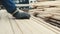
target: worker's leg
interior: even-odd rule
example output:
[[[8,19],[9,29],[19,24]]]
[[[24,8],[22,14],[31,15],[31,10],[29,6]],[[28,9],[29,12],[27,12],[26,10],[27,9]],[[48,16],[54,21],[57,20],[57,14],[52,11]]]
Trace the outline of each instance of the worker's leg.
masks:
[[[13,13],[13,12],[16,8],[15,3],[14,5],[13,0],[1,0],[1,1],[3,5],[7,10],[9,13]]]
[[[16,8],[15,3],[14,5],[13,0],[1,0],[3,6],[6,8],[7,12],[11,13],[15,18],[20,18],[25,19],[30,18],[30,15],[26,13],[22,12],[24,13],[18,11]]]

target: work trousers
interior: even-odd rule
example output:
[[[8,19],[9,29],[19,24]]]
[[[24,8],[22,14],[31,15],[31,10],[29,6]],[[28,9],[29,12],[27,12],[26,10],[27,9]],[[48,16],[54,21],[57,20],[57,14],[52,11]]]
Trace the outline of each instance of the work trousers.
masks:
[[[7,12],[12,13],[16,10],[16,8],[15,4],[13,0],[0,0],[1,4],[6,8]]]

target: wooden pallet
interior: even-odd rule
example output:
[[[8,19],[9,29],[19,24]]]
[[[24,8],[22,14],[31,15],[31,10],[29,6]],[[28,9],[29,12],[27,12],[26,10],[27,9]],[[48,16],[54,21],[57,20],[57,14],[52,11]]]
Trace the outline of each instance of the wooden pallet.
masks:
[[[60,28],[58,28],[47,23],[41,19],[37,18],[33,16],[32,15],[30,19],[14,19],[11,15],[6,12],[6,10],[0,10],[0,34],[60,34]]]

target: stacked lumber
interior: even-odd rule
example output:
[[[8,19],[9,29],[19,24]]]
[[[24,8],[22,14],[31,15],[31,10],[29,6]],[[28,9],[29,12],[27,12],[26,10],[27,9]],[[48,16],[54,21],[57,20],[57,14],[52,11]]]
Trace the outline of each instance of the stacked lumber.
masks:
[[[0,10],[0,34],[60,34],[60,29],[51,25],[46,23],[46,22],[41,19],[37,18],[33,16],[32,15],[30,19],[14,19],[14,17],[12,17],[8,12],[7,14],[6,10]]]
[[[44,2],[40,2],[33,4],[31,4],[31,6],[36,7],[37,7],[37,8],[30,10],[33,14],[37,14],[36,13],[40,15],[40,16],[47,17],[52,17],[53,18],[60,19],[60,1],[46,1]],[[58,17],[59,18],[57,18],[57,17]]]
[[[45,6],[45,8],[52,7],[60,7],[60,1],[46,1],[42,2],[39,2],[31,4],[29,5],[32,7],[40,7],[44,8]]]
[[[45,8],[45,10],[39,9],[41,10],[37,9],[34,9],[30,10],[30,14],[31,13],[34,15],[39,14],[36,16],[45,17],[51,17],[57,19],[59,19],[60,21],[60,8]]]
[[[56,23],[55,27],[56,26],[60,27],[60,1],[46,1],[44,2],[40,2],[33,4],[30,5],[34,8],[36,8],[29,11],[32,15],[33,15],[37,17],[41,18],[47,22],[48,22],[49,19],[49,22],[53,23],[53,21],[55,25]]]

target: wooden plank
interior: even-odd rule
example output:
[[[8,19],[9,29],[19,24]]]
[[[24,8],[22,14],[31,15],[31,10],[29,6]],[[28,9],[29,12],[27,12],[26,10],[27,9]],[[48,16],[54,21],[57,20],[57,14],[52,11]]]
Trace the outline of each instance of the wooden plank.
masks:
[[[29,5],[32,7],[46,7],[44,8],[53,7],[60,7],[60,1],[47,1],[43,2],[39,2],[31,4]]]
[[[41,19],[39,18],[34,17],[34,19],[37,19],[34,21],[38,22],[38,24],[42,25],[47,28],[56,33],[56,34],[60,34],[60,29],[48,23],[47,23]]]
[[[8,17],[11,25],[14,31],[14,34],[23,34],[23,31],[22,33],[21,29],[13,17],[9,14],[8,13]]]
[[[1,16],[0,23],[0,34],[14,34],[11,27],[10,23],[7,17],[7,14],[5,14],[4,10],[2,11],[0,11],[0,18]]]
[[[37,16],[43,18],[50,17],[55,19],[60,20],[60,8],[44,8],[44,11],[43,11],[39,9],[33,9],[29,11],[32,15],[38,14],[37,15]]]
[[[28,26],[25,23],[28,23],[28,22],[25,22],[25,20],[15,20],[17,23],[20,29],[20,27],[23,33],[23,34],[32,34],[33,32],[29,28],[30,26],[29,25]],[[23,24],[24,23],[24,24]]]
[[[27,19],[23,20],[16,20],[17,23],[21,28],[23,32],[23,34],[56,34],[56,33],[45,27],[39,24],[31,18],[32,19],[27,20],[29,19],[25,20]]]
[[[58,31],[52,28],[51,28],[45,24],[45,25],[44,24],[40,24],[44,22],[41,22],[36,18],[35,17],[33,18],[32,16],[30,19],[15,19],[9,14],[7,12],[4,12],[5,10],[4,11],[0,12],[1,19],[0,19],[0,26],[1,28],[0,28],[0,34],[60,34],[59,32],[60,30]],[[42,20],[41,20],[42,21]],[[44,23],[45,23],[45,22]]]

